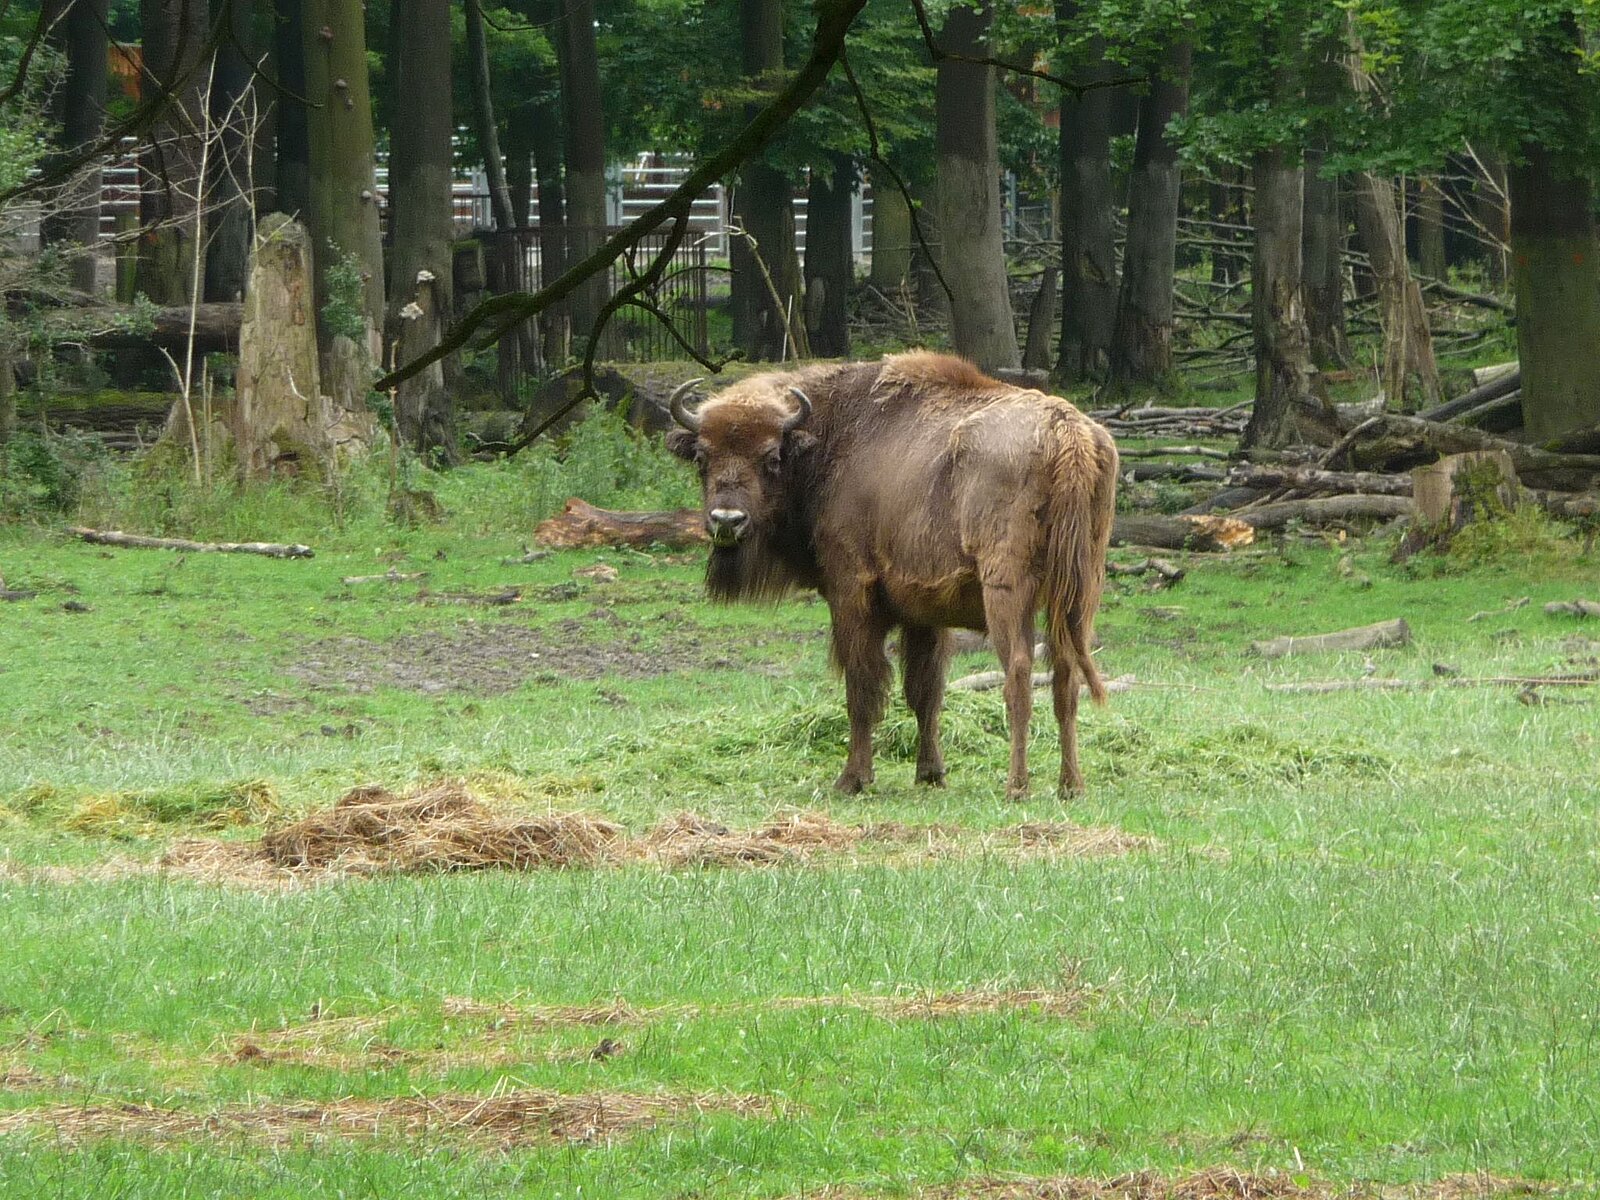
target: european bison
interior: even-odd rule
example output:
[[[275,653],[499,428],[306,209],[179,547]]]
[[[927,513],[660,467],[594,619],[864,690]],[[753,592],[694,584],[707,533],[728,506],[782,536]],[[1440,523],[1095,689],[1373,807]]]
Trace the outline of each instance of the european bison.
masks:
[[[1079,676],[1099,704],[1106,693],[1089,648],[1112,521],[1118,457],[1111,436],[1065,400],[998,382],[958,357],[914,351],[871,364],[831,365],[757,375],[717,393],[692,412],[683,401],[698,379],[675,390],[669,406],[678,425],[666,437],[672,452],[698,465],[711,548],[706,586],[716,601],[775,599],[793,586],[817,589],[831,609],[833,660],[844,676],[851,732],[847,761],[835,787],[852,794],[873,780],[871,734],[883,710],[891,673],[884,649],[887,632],[900,626],[906,698],[919,723],[918,782],[938,784],[945,778],[938,733],[952,626],[987,631],[1005,672],[1004,694],[1012,737],[1008,794],[1026,795],[1034,616],[1045,608],[1061,746],[1060,790],[1065,794],[1083,786],[1075,748]]]

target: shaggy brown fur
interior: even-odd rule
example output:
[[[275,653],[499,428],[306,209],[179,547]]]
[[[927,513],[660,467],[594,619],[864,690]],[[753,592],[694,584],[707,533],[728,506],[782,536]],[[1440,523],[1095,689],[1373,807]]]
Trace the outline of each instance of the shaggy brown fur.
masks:
[[[891,675],[883,644],[890,629],[901,627],[905,694],[919,724],[918,781],[938,784],[944,777],[938,726],[952,626],[988,631],[1006,674],[1005,695],[1012,737],[1009,791],[1025,795],[1034,616],[1043,607],[1055,670],[1054,707],[1062,735],[1061,791],[1080,788],[1075,729],[1079,677],[1099,703],[1105,690],[1089,649],[1113,515],[1117,455],[1111,436],[1065,400],[992,380],[964,359],[917,351],[872,364],[834,365],[750,377],[711,398],[693,419],[699,429],[676,429],[667,436],[672,450],[700,466],[708,526],[744,514],[737,541],[712,548],[707,589],[718,600],[771,599],[796,586],[818,589],[831,608],[834,660],[844,674],[851,731],[848,759],[836,787],[854,793],[873,779],[871,732],[882,712]],[[795,429],[783,428],[797,413],[796,386],[810,399],[811,415]]]

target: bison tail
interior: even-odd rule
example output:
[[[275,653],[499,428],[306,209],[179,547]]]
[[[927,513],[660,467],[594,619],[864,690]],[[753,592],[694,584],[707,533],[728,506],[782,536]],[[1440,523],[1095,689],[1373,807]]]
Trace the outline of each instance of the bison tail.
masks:
[[[1057,670],[1076,665],[1095,704],[1104,704],[1108,694],[1091,652],[1093,623],[1100,601],[1105,573],[1106,554],[1114,516],[1117,456],[1111,437],[1095,425],[1076,420],[1060,428],[1048,524],[1044,584],[1048,637]]]

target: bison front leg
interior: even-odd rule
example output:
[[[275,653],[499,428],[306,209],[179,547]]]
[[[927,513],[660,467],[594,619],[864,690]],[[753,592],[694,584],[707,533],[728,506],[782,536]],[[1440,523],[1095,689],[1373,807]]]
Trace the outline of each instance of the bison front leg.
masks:
[[[944,783],[945,773],[940,744],[940,719],[951,640],[946,630],[922,626],[905,626],[901,632],[905,697],[918,722],[918,751],[916,778],[917,783],[940,785]]]
[[[1033,633],[1034,586],[1030,584],[994,585],[986,583],[983,592],[985,615],[989,636],[1004,672],[1004,692],[1011,742],[1011,752],[1007,788],[1008,799],[1024,799],[1028,794],[1027,743],[1032,709]]]
[[[832,604],[832,635],[834,660],[844,676],[850,730],[847,760],[843,771],[834,784],[837,791],[847,794],[857,793],[874,780],[872,733],[882,714],[892,672],[883,648],[889,625],[864,597],[855,603]]]

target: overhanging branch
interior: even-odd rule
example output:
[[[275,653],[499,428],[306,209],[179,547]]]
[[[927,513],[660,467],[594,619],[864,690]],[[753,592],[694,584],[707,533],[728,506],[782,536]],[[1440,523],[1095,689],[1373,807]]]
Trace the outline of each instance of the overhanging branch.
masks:
[[[606,240],[603,245],[544,288],[534,293],[508,293],[483,301],[462,318],[436,347],[378,380],[375,389],[385,391],[466,345],[476,331],[491,322],[509,325],[535,316],[571,293],[668,220],[687,220],[695,198],[762,148],[820,86],[843,50],[845,37],[867,0],[819,0],[816,30],[810,55],[786,86],[723,148],[697,166],[674,191]]]

